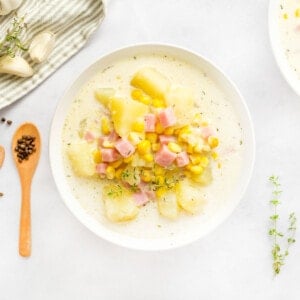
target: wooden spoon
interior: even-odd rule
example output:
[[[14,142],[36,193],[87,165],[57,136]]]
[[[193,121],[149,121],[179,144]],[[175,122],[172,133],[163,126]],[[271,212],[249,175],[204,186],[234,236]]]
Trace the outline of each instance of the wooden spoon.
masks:
[[[35,125],[29,123],[25,123],[18,128],[14,135],[12,143],[12,148],[14,160],[19,174],[22,191],[21,215],[20,220],[19,247],[19,255],[26,257],[30,256],[31,252],[31,226],[30,203],[30,195],[31,185],[32,179],[34,174],[39,160],[41,144],[39,132]],[[18,140],[22,138],[25,135],[35,137],[35,147],[36,151],[29,156],[28,160],[24,160],[20,163],[15,149],[18,144]]]

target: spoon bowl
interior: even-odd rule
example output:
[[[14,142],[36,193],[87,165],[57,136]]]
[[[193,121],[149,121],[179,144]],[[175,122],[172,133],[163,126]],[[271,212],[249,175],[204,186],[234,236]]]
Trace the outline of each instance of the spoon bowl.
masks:
[[[12,147],[13,157],[19,174],[22,191],[21,213],[20,224],[19,249],[20,255],[26,257],[30,256],[31,252],[31,226],[30,203],[31,185],[32,179],[36,169],[39,160],[41,143],[40,136],[39,132],[35,125],[31,123],[25,123],[18,128],[13,137],[12,143]],[[25,136],[35,137],[34,146],[35,150],[29,155],[27,159],[22,159],[18,157],[18,153],[16,149],[18,145],[18,141],[22,139]]]

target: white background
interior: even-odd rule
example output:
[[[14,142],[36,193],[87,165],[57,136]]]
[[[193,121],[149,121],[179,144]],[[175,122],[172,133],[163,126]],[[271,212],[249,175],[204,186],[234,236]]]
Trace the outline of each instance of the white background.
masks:
[[[300,151],[300,101],[281,76],[273,58],[268,37],[267,18],[268,0],[254,0],[249,1],[229,0],[132,0],[112,0],[108,8],[108,15],[100,28],[83,50],[36,90],[20,101],[1,111],[0,115],[12,119],[14,123],[12,127],[0,126],[0,143],[7,147],[7,158],[0,174],[0,190],[6,194],[0,201],[0,300],[71,299],[197,299],[300,299],[299,277],[300,273],[300,240],[293,248],[280,276],[273,278],[270,253],[271,244],[267,234],[268,218],[271,213],[268,203],[271,190],[266,178],[273,173],[280,175],[284,192],[280,215],[284,217],[293,209],[300,217],[300,168],[299,163]],[[153,41],[173,43],[197,51],[217,63],[236,83],[245,97],[252,115],[257,138],[257,157],[254,174],[246,195],[231,217],[220,227],[207,237],[189,246],[172,251],[148,253],[129,250],[115,246],[98,238],[82,226],[65,207],[57,192],[50,172],[48,154],[48,139],[50,124],[57,102],[66,88],[84,68],[103,54],[128,44]],[[24,121],[33,121],[40,128],[43,140],[43,149],[40,163],[33,184],[32,206],[33,228],[33,249],[31,258],[25,259],[18,256],[18,233],[20,194],[18,178],[10,153],[10,143],[14,130]]]

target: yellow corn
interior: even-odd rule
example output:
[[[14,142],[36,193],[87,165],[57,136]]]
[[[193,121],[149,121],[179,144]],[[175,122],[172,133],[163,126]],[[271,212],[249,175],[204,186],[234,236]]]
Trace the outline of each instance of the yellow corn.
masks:
[[[101,128],[102,132],[104,135],[108,135],[111,131],[111,128],[110,123],[107,117],[102,117],[101,122]]]
[[[295,17],[299,18],[300,16],[300,8],[297,8],[295,11]]]
[[[143,133],[135,132],[130,132],[128,138],[128,139],[133,145],[137,145],[139,143],[144,139],[144,135]]]
[[[159,199],[160,198],[166,193],[166,189],[162,187],[156,190],[156,195]]]
[[[186,150],[189,154],[192,154],[194,151],[194,146],[192,144],[188,144]]]
[[[188,170],[190,170],[193,165],[191,164],[189,164],[184,167]]]
[[[118,160],[114,162],[113,162],[109,164],[114,168],[118,168],[123,162],[123,160],[121,159],[119,160]]]
[[[156,143],[158,136],[156,133],[146,133],[146,139],[150,141],[152,143]]]
[[[207,167],[209,163],[209,159],[205,156],[202,156],[200,160],[200,165],[204,168],[206,168]]]
[[[123,159],[123,162],[128,164],[129,163],[133,160],[133,155],[130,156]]]
[[[133,89],[131,93],[131,95],[132,99],[137,100],[139,101],[143,95],[143,92],[141,90],[137,89]]]
[[[150,182],[152,178],[152,175],[150,171],[148,170],[144,170],[141,175],[141,179],[145,182]]]
[[[199,165],[193,165],[195,166],[191,166],[190,169],[190,170],[193,174],[198,175],[202,174],[203,170],[203,168]]]
[[[157,98],[153,99],[152,103],[152,107],[153,106],[157,108],[161,108],[165,107],[165,104],[163,100],[159,99],[155,99]]]
[[[219,155],[218,154],[217,152],[212,152],[211,155],[214,160],[217,160]]]
[[[202,156],[198,154],[192,154],[194,155],[190,155],[190,159],[192,163],[193,164],[195,165],[200,163],[201,162]]]
[[[161,122],[157,122],[155,126],[155,132],[158,134],[162,134],[164,131],[164,129],[160,123]]]
[[[180,145],[174,142],[170,142],[169,144],[168,142],[168,146],[169,150],[175,153],[178,153],[182,151],[182,149]]]
[[[164,132],[165,135],[173,135],[175,130],[174,127],[169,127],[165,129]]]
[[[106,175],[108,179],[114,179],[115,175],[115,168],[111,167],[113,166],[108,166],[106,169]]]
[[[155,180],[157,185],[163,185],[165,181],[164,177],[161,175],[157,175],[159,176],[156,176]]]
[[[99,150],[95,150],[94,152],[93,150],[93,159],[96,164],[101,163],[102,161],[102,155],[100,151]]]
[[[115,178],[120,179],[122,176],[122,174],[124,170],[123,168],[120,168],[116,170],[115,174]]]
[[[146,140],[145,140],[141,142],[137,145],[137,150],[140,155],[144,155],[150,152],[151,150],[151,146],[150,141]]]
[[[159,143],[155,143],[151,145],[152,151],[157,152],[160,148],[160,144]]]
[[[142,121],[137,121],[133,123],[132,128],[134,131],[139,132],[144,132],[145,128],[145,123]]]
[[[144,155],[143,158],[146,162],[153,162],[154,159],[152,154],[148,153]]]
[[[161,175],[165,174],[164,173],[164,168],[160,166],[156,165],[158,166],[156,166],[154,171],[156,176]]]
[[[147,95],[142,95],[142,96],[139,101],[144,104],[146,105],[150,105],[152,101],[151,97],[150,97]]]
[[[104,148],[114,148],[114,144],[111,142],[106,140],[106,141],[103,142],[102,145]]]
[[[193,147],[193,151],[196,153],[201,153],[203,149],[203,144],[201,143],[199,143]]]
[[[208,143],[211,148],[215,148],[219,145],[219,141],[217,137],[211,136],[208,138]]]

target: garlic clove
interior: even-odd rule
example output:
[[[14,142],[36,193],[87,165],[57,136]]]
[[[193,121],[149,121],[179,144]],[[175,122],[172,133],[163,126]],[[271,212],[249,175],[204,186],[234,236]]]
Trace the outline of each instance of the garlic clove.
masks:
[[[55,45],[55,34],[49,31],[45,31],[40,33],[34,37],[29,48],[29,54],[31,58],[34,62],[39,63],[44,62],[48,57],[52,51]]]
[[[21,77],[31,77],[33,74],[33,70],[26,60],[20,56],[18,56],[12,57],[7,55],[0,58],[0,73],[10,74],[15,75]]]
[[[9,14],[12,11],[16,9],[20,6],[23,1],[24,0],[0,0],[0,15],[5,15]]]

